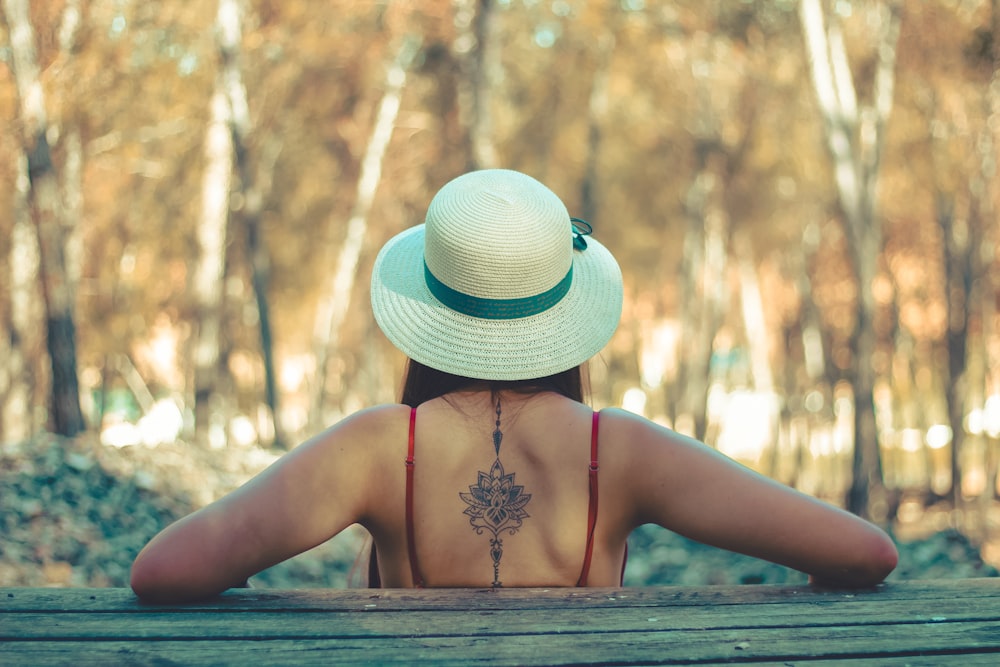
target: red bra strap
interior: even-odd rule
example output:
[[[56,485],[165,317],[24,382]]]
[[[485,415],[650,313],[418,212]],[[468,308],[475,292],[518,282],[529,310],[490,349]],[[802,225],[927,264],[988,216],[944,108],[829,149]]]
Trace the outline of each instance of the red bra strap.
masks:
[[[408,439],[408,453],[405,461],[406,467],[406,478],[405,503],[407,547],[412,579],[415,587],[424,588],[424,581],[419,569],[415,545],[413,513],[413,479],[414,461],[416,408],[411,408]]]
[[[592,421],[591,451],[589,471],[589,500],[587,538],[585,556],[581,573],[577,583],[577,587],[586,587],[593,551],[594,537],[598,508],[598,435],[599,411],[594,411]]]

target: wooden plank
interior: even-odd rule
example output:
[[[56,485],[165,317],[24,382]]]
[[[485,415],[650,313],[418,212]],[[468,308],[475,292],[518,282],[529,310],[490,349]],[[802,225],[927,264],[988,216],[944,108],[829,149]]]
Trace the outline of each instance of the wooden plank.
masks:
[[[160,652],[121,650],[94,651],[84,646],[84,653],[76,652],[69,646],[64,653],[47,649],[19,651],[12,654],[0,654],[0,667],[63,667],[68,664],[81,667],[105,667],[122,664],[134,666],[149,665],[172,665],[181,664]],[[370,665],[375,663],[355,653],[352,658],[346,658],[344,654],[333,651],[314,650],[309,652],[258,650],[243,645],[213,651],[185,664],[193,666],[229,665],[240,662],[256,665],[284,665],[290,667],[306,665]],[[996,667],[999,658],[994,654],[980,655],[943,655],[890,657],[880,656],[877,663],[879,667]],[[747,664],[759,667],[872,667],[872,657],[856,657],[831,660],[783,660],[779,662],[736,661],[688,663],[668,660],[645,663],[650,665],[695,664],[707,667],[722,665]],[[520,663],[482,660],[473,658],[464,661],[436,663],[433,659],[412,661],[405,658],[383,664],[452,664],[459,665],[492,664],[500,667]],[[533,665],[584,664],[633,665],[625,648],[616,662],[601,663],[546,661],[542,660],[523,663],[526,667]]]
[[[878,662],[878,667],[996,667],[998,662],[997,654],[955,655],[948,655],[940,654],[928,656],[879,657]],[[758,662],[748,663],[760,667],[872,667],[872,658],[865,656],[855,658],[848,657],[832,660],[802,660],[790,659],[779,662]],[[731,663],[715,663],[719,664],[733,664]]]
[[[229,640],[194,641],[189,639],[139,642],[97,641],[22,641],[0,643],[0,664],[149,664],[166,661],[187,665],[227,664],[237,660],[254,664],[386,664],[393,663],[450,665],[625,664],[692,664],[773,662],[780,664],[812,660],[867,660],[869,664],[891,657],[949,656],[961,653],[969,664],[973,657],[989,655],[996,664],[1000,659],[1000,622],[982,623],[929,624],[901,635],[899,626],[860,626],[808,628],[790,632],[785,628],[774,629],[648,632],[558,635],[513,635],[493,637],[414,637],[325,639]]]
[[[968,600],[949,600],[917,606],[911,601],[892,603],[850,600],[841,605],[783,604],[710,607],[664,607],[571,609],[555,610],[519,609],[476,611],[460,610],[383,611],[374,606],[364,611],[289,612],[281,611],[151,609],[143,612],[66,612],[58,613],[22,612],[1,617],[0,640],[35,639],[107,639],[191,637],[198,638],[277,638],[290,636],[320,638],[441,635],[561,634],[635,631],[640,630],[790,628],[879,624],[908,626],[939,622],[1000,621],[1000,599],[991,600],[989,605],[970,604]]]
[[[855,591],[823,591],[804,586],[768,585],[737,586],[556,589],[353,589],[344,590],[316,589],[299,590],[247,589],[232,590],[214,599],[196,603],[165,606],[172,609],[331,610],[362,609],[375,602],[380,608],[397,610],[522,608],[557,609],[577,607],[631,608],[653,606],[700,606],[781,604],[803,599],[814,604],[859,599],[877,599],[882,601],[975,599],[1000,597],[1000,577],[961,580],[900,582],[882,585],[876,589]],[[122,610],[144,610],[164,606],[143,604],[127,589],[0,588],[0,614],[7,611]]]
[[[0,665],[47,664],[224,664],[239,662],[294,664],[359,664],[403,662],[410,664],[727,664],[731,663],[837,665],[1000,664],[1000,579],[890,583],[875,591],[825,592],[797,586],[675,587],[625,589],[385,590],[232,591],[212,601],[187,605],[144,605],[125,589],[0,589],[0,651]]]

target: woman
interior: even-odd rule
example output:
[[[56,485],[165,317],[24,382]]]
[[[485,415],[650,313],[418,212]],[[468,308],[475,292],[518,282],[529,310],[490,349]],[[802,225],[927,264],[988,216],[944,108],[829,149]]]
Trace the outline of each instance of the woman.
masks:
[[[377,406],[352,415],[293,450],[243,487],[165,529],[146,546],[133,564],[131,585],[140,598],[180,602],[214,595],[283,560],[318,545],[356,522],[367,528],[374,539],[373,576],[387,587],[620,586],[630,531],[651,522],[698,541],[772,561],[808,573],[814,583],[858,588],[879,583],[895,566],[898,553],[882,530],[852,515],[751,472],[703,444],[619,409],[592,410],[583,403],[584,364],[606,344],[617,326],[622,304],[622,277],[613,257],[544,185],[525,175],[503,169],[468,173],[448,183],[431,201],[425,223],[397,235],[380,252],[372,272],[372,307],[381,330],[410,359],[401,404]]]

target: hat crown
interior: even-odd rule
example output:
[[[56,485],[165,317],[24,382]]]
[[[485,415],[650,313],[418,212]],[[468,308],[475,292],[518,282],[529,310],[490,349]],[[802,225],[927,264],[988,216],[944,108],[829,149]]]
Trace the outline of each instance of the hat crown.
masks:
[[[572,229],[568,212],[561,200],[548,188],[530,176],[507,170],[484,170],[467,173],[446,184],[431,201],[427,212],[424,257],[427,268],[437,280],[453,290],[477,298],[502,300],[528,298],[550,290],[566,277],[573,263]]]
[[[389,240],[376,257],[372,275],[372,309],[378,325],[395,346],[413,360],[442,372],[486,380],[523,380],[543,377],[575,367],[598,353],[614,333],[620,317],[623,296],[621,271],[610,252],[588,233],[590,225],[570,219],[565,206],[549,189],[528,176],[503,169],[468,173],[446,184],[430,204],[425,222],[403,231]]]

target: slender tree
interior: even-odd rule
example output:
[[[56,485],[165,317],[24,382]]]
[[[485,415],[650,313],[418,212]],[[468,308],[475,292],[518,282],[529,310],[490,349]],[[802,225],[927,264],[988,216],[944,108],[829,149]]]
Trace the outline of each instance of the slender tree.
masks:
[[[50,412],[53,431],[62,435],[73,436],[84,430],[85,426],[80,404],[76,349],[76,324],[74,318],[74,294],[66,264],[66,206],[62,196],[47,133],[49,126],[45,105],[45,94],[40,81],[34,34],[29,18],[29,8],[27,0],[4,0],[3,9],[11,46],[14,73],[19,97],[21,121],[29,181],[28,191],[31,216],[37,233],[39,252],[39,270],[46,315],[46,339],[51,371],[50,386]]]
[[[979,191],[980,204],[977,210],[984,221],[996,220],[1000,207],[1000,185],[997,178],[1000,165],[1000,129],[996,123],[986,123],[982,129],[983,140],[979,144],[981,187]],[[1000,117],[1000,0],[991,0],[991,9],[988,39],[989,48],[985,54],[990,67],[991,74],[984,103],[988,118],[994,119]],[[998,294],[1000,289],[995,272],[995,256],[988,258],[980,256],[980,260],[984,265],[979,296],[983,323],[996,323]],[[1000,498],[1000,458],[995,453],[1000,450],[1000,437],[987,435],[994,440],[988,443],[986,467],[987,486],[983,498],[988,512],[994,498]],[[996,225],[988,225],[984,223],[984,248],[996,248],[1000,238]],[[981,335],[980,340],[982,358],[989,360],[990,335]],[[984,327],[985,332],[991,331]]]
[[[228,109],[230,138],[238,181],[232,185],[239,205],[233,207],[234,219],[242,224],[250,269],[250,279],[258,314],[258,326],[264,372],[264,398],[270,418],[273,444],[281,449],[287,445],[279,417],[279,400],[274,359],[274,347],[268,291],[270,280],[270,253],[261,233],[261,216],[264,192],[250,153],[251,122],[241,62],[241,51],[244,17],[243,3],[239,0],[220,0],[216,29],[217,41],[221,63],[221,84]],[[266,144],[267,159],[261,161],[261,171],[268,182],[282,144],[275,139]]]
[[[731,252],[732,221],[738,217],[738,204],[727,193],[735,175],[741,170],[751,142],[756,115],[756,103],[751,84],[745,84],[741,91],[742,105],[737,109],[715,109],[712,103],[712,90],[715,83],[710,75],[712,54],[707,50],[692,56],[692,71],[696,73],[697,97],[696,116],[692,119],[694,146],[694,173],[684,199],[684,252],[679,271],[681,319],[685,324],[680,337],[679,371],[672,400],[684,414],[692,416],[694,436],[705,440],[708,433],[707,407],[712,353],[716,335],[722,325],[730,296],[726,282]],[[770,373],[760,379],[762,386],[771,387]],[[737,128],[737,132],[723,132],[725,126]]]
[[[191,286],[197,313],[194,355],[195,438],[204,443],[218,431],[212,427],[225,417],[218,412],[223,369],[220,359],[226,262],[226,248],[229,231],[229,213],[235,155],[233,142],[234,110],[232,87],[241,85],[235,58],[230,57],[240,34],[240,4],[233,0],[220,0],[214,22],[215,38],[222,60],[218,68],[209,105],[209,120],[203,147],[205,164],[202,178],[200,219],[197,229],[198,255],[194,265]]]
[[[597,192],[599,180],[598,165],[604,125],[607,121],[609,98],[609,86],[611,65],[613,60],[616,38],[614,30],[618,14],[616,13],[611,27],[596,39],[597,63],[593,74],[588,106],[588,123],[587,146],[585,169],[581,185],[581,211],[584,219],[591,221],[596,218],[598,209]]]
[[[10,303],[9,313],[5,313],[5,334],[0,342],[0,356],[4,361],[2,390],[3,404],[0,413],[0,425],[3,437],[11,441],[26,441],[33,435],[37,426],[31,410],[39,384],[35,369],[42,365],[38,357],[42,355],[35,345],[33,334],[45,324],[39,280],[39,254],[37,234],[32,226],[28,209],[29,187],[24,155],[18,161],[16,182],[13,194],[12,221],[7,286]]]
[[[840,208],[849,245],[858,297],[851,338],[852,358],[849,376],[854,395],[854,452],[852,466],[852,481],[846,504],[851,511],[861,515],[869,515],[871,493],[881,494],[883,488],[879,442],[875,419],[873,397],[875,378],[872,363],[876,342],[873,326],[875,303],[871,288],[876,275],[882,240],[881,221],[876,211],[876,191],[886,123],[892,107],[896,49],[899,32],[899,7],[883,6],[871,108],[860,108],[839,23],[825,19],[820,0],[801,0],[800,17],[816,95],[824,125],[827,145],[832,161]]]
[[[459,29],[459,36],[455,41],[455,49],[462,71],[458,87],[458,98],[460,117],[468,135],[470,146],[469,170],[496,167],[498,160],[492,134],[491,91],[499,65],[499,45],[494,34],[493,26],[495,21],[493,0],[461,0],[457,5],[455,22]]]
[[[346,317],[368,222],[368,217],[381,179],[383,163],[399,110],[409,67],[420,47],[420,39],[412,34],[402,39],[394,58],[387,69],[384,93],[380,102],[371,136],[363,157],[354,206],[347,224],[345,236],[333,265],[335,269],[322,291],[315,321],[313,342],[316,361],[316,376],[313,388],[309,421],[314,430],[322,425],[326,391],[327,367],[330,356],[339,346],[341,327]]]

